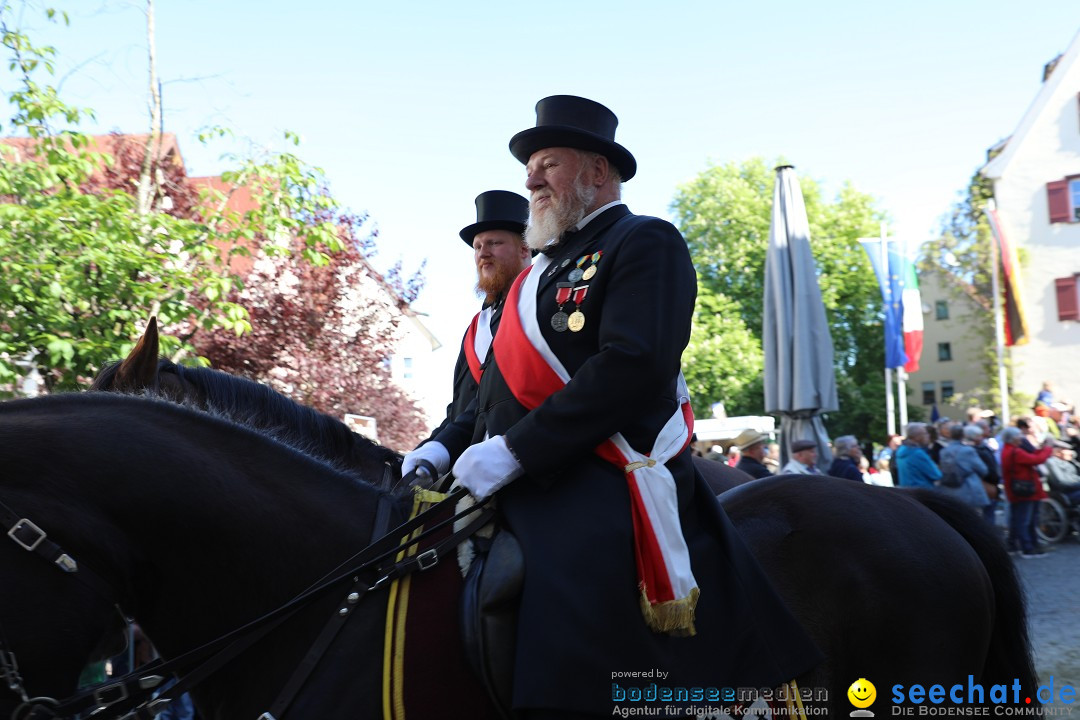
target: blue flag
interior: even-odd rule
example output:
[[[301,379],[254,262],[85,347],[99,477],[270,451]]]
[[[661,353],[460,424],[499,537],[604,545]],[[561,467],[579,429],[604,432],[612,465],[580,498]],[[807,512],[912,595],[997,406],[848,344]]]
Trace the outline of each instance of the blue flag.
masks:
[[[878,281],[883,300],[885,345],[885,368],[901,368],[908,362],[904,344],[903,327],[903,278],[904,266],[896,241],[887,241],[887,266],[883,266],[883,260],[880,240],[861,240],[860,241],[868,255]]]

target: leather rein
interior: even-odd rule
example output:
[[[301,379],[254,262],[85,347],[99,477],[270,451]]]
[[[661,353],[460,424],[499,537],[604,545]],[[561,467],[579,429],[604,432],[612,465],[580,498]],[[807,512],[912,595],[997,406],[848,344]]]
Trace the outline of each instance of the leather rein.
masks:
[[[468,494],[464,488],[456,488],[434,506],[392,529],[388,528],[394,499],[388,491],[380,496],[373,527],[372,542],[293,599],[257,619],[214,640],[167,661],[159,658],[116,680],[83,690],[68,698],[28,697],[13,651],[9,650],[0,627],[0,681],[21,699],[10,720],[61,720],[92,711],[95,720],[151,720],[175,699],[223,667],[325,592],[349,586],[337,608],[268,710],[256,720],[276,720],[282,716],[363,596],[413,572],[428,570],[491,519],[495,511],[483,500],[408,538],[435,515]],[[90,569],[80,565],[29,519],[21,517],[0,501],[0,526],[19,547],[40,557],[83,582],[119,609],[113,589]],[[478,514],[469,523],[429,548],[395,562],[395,556],[472,513]],[[181,679],[155,697],[155,690],[174,673]],[[388,462],[381,487],[389,488],[390,466]]]

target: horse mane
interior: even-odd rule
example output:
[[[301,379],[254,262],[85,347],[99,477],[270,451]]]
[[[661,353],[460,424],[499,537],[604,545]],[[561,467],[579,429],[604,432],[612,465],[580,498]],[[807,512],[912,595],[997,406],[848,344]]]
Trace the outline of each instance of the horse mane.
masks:
[[[164,357],[158,360],[158,372],[171,372],[180,379],[193,385],[203,393],[207,410],[267,433],[286,444],[335,464],[352,454],[358,454],[365,459],[393,463],[400,459],[399,454],[358,433],[354,433],[349,426],[336,418],[297,402],[263,384],[211,368],[179,365]]]
[[[205,411],[247,426],[307,454],[315,456],[343,470],[355,470],[349,459],[359,459],[367,462],[397,464],[401,455],[351,430],[344,422],[297,402],[258,382],[210,368],[181,365],[161,357],[158,362],[158,374],[169,373],[198,389],[202,399],[188,398],[179,399],[179,404],[199,408],[202,403]],[[91,386],[91,390],[106,390],[111,388],[120,362],[103,367]],[[143,390],[144,394],[159,397],[168,395],[157,386]]]

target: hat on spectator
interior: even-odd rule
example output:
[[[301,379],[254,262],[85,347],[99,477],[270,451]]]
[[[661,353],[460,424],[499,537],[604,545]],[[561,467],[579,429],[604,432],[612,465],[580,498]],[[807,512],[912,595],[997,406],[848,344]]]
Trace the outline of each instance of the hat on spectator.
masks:
[[[759,443],[766,442],[768,438],[758,431],[751,429],[747,429],[742,432],[734,439],[733,443],[740,451]]]
[[[792,453],[817,448],[817,442],[810,440],[795,440],[791,446]]]

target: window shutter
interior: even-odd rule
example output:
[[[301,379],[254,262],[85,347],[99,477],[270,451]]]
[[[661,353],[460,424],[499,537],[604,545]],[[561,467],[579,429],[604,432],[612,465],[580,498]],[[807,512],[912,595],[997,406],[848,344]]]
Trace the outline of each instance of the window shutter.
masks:
[[[1069,277],[1055,279],[1055,284],[1058,314],[1059,321],[1075,321],[1080,320],[1080,298],[1077,291],[1077,275]]]
[[[1070,204],[1068,194],[1068,180],[1060,180],[1046,183],[1049,210],[1050,223],[1070,222],[1070,214]]]

